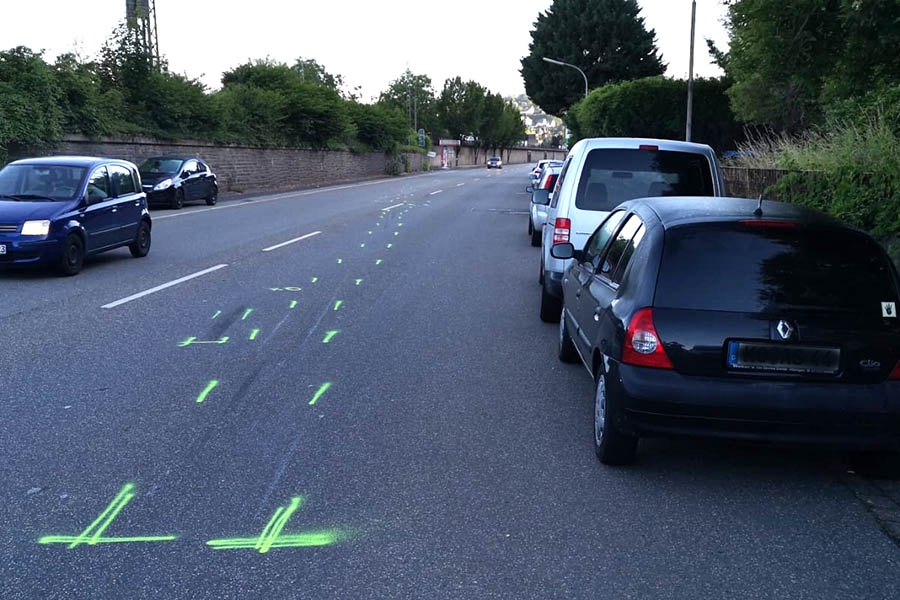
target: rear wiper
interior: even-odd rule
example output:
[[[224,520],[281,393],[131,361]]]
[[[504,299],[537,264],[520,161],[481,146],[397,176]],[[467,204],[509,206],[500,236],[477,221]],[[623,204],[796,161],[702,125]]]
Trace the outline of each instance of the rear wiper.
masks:
[[[18,200],[36,200],[56,202],[56,199],[40,195],[32,194],[16,194],[9,197]]]

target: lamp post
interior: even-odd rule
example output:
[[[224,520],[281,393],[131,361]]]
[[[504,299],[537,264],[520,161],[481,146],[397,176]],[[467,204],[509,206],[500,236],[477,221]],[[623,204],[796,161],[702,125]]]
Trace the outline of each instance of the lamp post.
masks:
[[[687,143],[691,141],[692,133],[693,91],[693,84],[694,74],[693,70],[694,64],[694,48],[695,32],[696,10],[696,0],[693,0],[692,5],[691,35],[690,40],[690,48],[689,71],[687,104],[686,139]]]
[[[549,63],[569,67],[575,69],[581,74],[584,79],[585,89],[585,98],[588,94],[588,81],[586,76],[584,72],[580,68],[575,65],[554,59],[546,57],[542,57],[542,60]]]

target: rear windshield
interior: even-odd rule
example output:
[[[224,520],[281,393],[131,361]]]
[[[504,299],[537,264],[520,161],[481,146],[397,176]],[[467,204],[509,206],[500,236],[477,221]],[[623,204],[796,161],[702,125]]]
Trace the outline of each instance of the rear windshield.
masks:
[[[762,313],[786,309],[846,311],[881,317],[882,302],[898,302],[898,293],[890,264],[884,251],[870,238],[853,231],[815,228],[752,227],[738,223],[716,223],[673,228],[666,233],[663,255],[654,304],[660,307]]]
[[[630,149],[594,149],[588,153],[578,186],[575,205],[581,210],[609,211],[620,203],[637,198],[657,196],[714,196],[710,161],[702,154],[669,151]]]

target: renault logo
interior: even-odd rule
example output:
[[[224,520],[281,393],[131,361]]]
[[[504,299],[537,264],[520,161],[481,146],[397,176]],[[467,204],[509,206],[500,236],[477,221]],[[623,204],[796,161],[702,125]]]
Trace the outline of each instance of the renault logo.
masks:
[[[780,320],[777,325],[776,329],[782,339],[786,340],[790,339],[793,333],[793,327],[789,323],[784,320]]]

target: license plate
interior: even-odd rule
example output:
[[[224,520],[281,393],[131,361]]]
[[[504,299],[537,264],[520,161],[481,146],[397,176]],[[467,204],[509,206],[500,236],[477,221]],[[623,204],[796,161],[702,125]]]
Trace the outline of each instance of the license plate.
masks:
[[[7,248],[5,244],[0,244],[0,255],[5,255],[7,252]]]
[[[727,364],[730,368],[738,370],[815,374],[834,374],[838,372],[840,363],[840,349],[831,347],[807,346],[733,341],[728,344]]]

